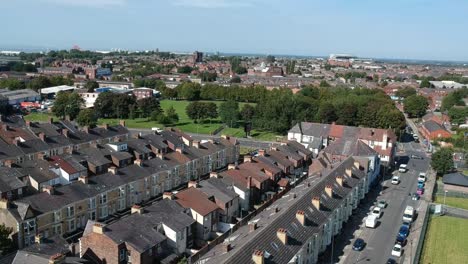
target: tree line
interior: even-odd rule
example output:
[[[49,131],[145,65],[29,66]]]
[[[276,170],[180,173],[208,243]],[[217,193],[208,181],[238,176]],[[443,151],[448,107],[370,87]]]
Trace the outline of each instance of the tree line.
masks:
[[[14,78],[0,79],[0,88],[7,88],[10,90],[16,90],[29,88],[35,91],[37,91],[42,88],[63,85],[73,85],[74,82],[72,78],[69,78],[61,76],[39,76],[34,78],[26,80],[22,80]]]

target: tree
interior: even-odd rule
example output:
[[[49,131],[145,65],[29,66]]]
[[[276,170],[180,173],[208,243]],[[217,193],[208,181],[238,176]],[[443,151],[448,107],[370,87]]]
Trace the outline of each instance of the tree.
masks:
[[[17,79],[12,78],[8,78],[6,79],[0,79],[0,88],[7,88],[10,90],[14,90],[25,89],[26,87],[25,82]]]
[[[410,87],[405,87],[400,89],[394,94],[398,97],[402,98],[406,98],[413,95],[416,95],[416,90],[414,88]]]
[[[76,119],[76,122],[81,126],[85,126],[92,127],[96,126],[98,118],[97,120],[97,118],[94,110],[90,109],[82,109],[79,113]]]
[[[327,81],[323,80],[322,80],[319,85],[321,87],[331,87],[331,86]]]
[[[404,100],[404,111],[411,117],[415,117],[419,118],[425,115],[428,106],[428,102],[426,98],[422,96],[417,95],[413,95],[408,97]]]
[[[238,127],[239,113],[239,106],[238,102],[231,100],[224,102],[220,104],[219,111],[219,115],[221,119],[224,123],[230,127]]]
[[[320,122],[325,123],[330,123],[336,121],[337,117],[335,110],[335,108],[332,103],[327,102],[320,104],[317,114],[317,118]]]
[[[251,121],[253,119],[255,111],[255,109],[252,105],[248,104],[245,104],[242,108],[240,114],[243,120],[246,121]]]
[[[451,123],[454,123],[458,125],[463,124],[468,116],[468,107],[451,107],[448,112],[448,116],[450,117]]]
[[[27,87],[35,91],[39,91],[38,90],[43,88],[50,87],[51,85],[51,81],[45,76],[39,76],[39,77],[32,79],[27,85]]]
[[[179,117],[174,107],[172,106],[170,106],[166,111],[166,116],[170,119],[171,123],[177,123],[179,121]]]
[[[434,170],[440,175],[443,175],[452,170],[453,166],[453,149],[451,148],[441,148],[441,149],[435,152],[432,156],[431,165]]]
[[[428,88],[430,87],[430,83],[428,79],[423,79],[421,82],[419,87],[422,88]]]
[[[200,92],[201,88],[200,84],[196,83],[188,82],[184,82],[176,87],[176,89],[178,97],[191,101],[198,100],[200,99]]]
[[[61,91],[57,94],[56,99],[53,106],[52,111],[55,115],[63,119],[67,116],[69,116],[71,120],[74,120],[77,116],[84,102],[83,98],[75,92],[71,93]]]
[[[193,68],[189,66],[186,65],[178,68],[177,67],[177,72],[179,73],[186,74],[190,74],[193,70]]]
[[[0,251],[2,255],[5,255],[10,252],[14,249],[14,245],[12,240],[9,236],[13,233],[13,229],[10,227],[6,227],[3,223],[1,224],[0,225]]]
[[[147,97],[149,98],[144,98],[137,101],[137,105],[138,109],[141,114],[141,117],[145,118],[150,116],[152,113],[153,112],[159,112],[163,111],[161,110],[159,101],[154,97]]]
[[[271,55],[267,55],[269,56],[266,56],[266,61],[267,63],[271,63],[275,62],[275,56]]]
[[[96,112],[97,117],[112,117],[114,116],[113,111],[113,102],[114,94],[110,92],[106,91],[99,94],[94,104],[94,108]]]
[[[84,88],[87,89],[87,92],[95,92],[93,91],[97,88],[99,88],[99,83],[98,83],[95,81],[89,81],[85,84]]]
[[[240,77],[239,76],[235,76],[231,78],[229,82],[232,83],[241,83],[242,81]]]
[[[210,118],[215,118],[218,116],[217,107],[215,103],[209,102],[200,102],[196,101],[191,103],[186,107],[186,112],[190,119],[194,120],[196,124],[199,120],[202,120]]]
[[[115,94],[113,95],[112,106],[113,114],[115,118],[122,118],[120,119],[126,118],[129,116],[130,108],[131,105],[135,105],[136,104],[136,100],[135,96],[132,95],[130,96],[126,94]]]

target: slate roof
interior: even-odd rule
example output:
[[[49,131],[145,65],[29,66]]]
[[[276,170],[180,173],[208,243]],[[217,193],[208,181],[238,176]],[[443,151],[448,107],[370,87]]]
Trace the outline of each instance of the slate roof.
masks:
[[[430,132],[434,132],[440,130],[445,130],[441,125],[436,122],[432,120],[431,120],[424,122],[422,125]]]
[[[234,199],[240,195],[236,194],[232,185],[227,185],[226,182],[225,182],[218,178],[209,178],[209,179],[201,181],[198,183],[199,187],[197,188],[209,196],[214,196],[215,200],[219,200],[223,203],[226,203],[233,200]]]
[[[256,250],[268,252],[269,258],[266,259],[265,263],[288,263],[310,237],[319,232],[320,228],[326,221],[329,217],[332,211],[343,203],[343,199],[362,178],[365,177],[365,173],[354,167],[354,159],[349,157],[338,165],[332,170],[321,177],[310,177],[262,212],[250,222],[257,222],[257,230],[249,232],[248,225],[243,226],[233,233],[226,239],[230,242],[232,250],[227,253],[222,252],[221,245],[218,245],[205,254],[202,258],[207,263],[223,263],[227,264],[242,263],[253,263],[252,258],[252,253]],[[283,228],[287,230],[289,243],[285,245],[281,243],[276,234],[279,228]],[[344,177],[346,168],[353,167],[353,177],[345,176],[345,182],[344,186],[339,186],[336,180],[336,176],[343,176]],[[301,225],[296,218],[296,211],[303,210],[308,221],[306,226]],[[317,210],[311,203],[311,199],[316,196],[320,197],[322,206],[321,210]],[[334,193],[330,198],[324,191],[325,186],[332,185]],[[273,208],[278,208],[279,212],[275,213]],[[292,198],[292,193],[296,193],[296,198]],[[310,183],[311,187],[306,186]]]
[[[14,190],[21,188],[26,187],[26,184],[22,182],[19,178],[25,175],[18,170],[14,168],[2,167],[0,167],[0,193],[2,193]]]
[[[18,170],[22,173],[32,178],[37,182],[39,183],[43,183],[53,179],[59,178],[60,176],[51,171],[52,166],[49,162],[42,160],[38,159],[40,160],[29,160],[25,161],[22,163],[18,164]]]
[[[379,155],[376,151],[360,140],[348,140],[344,138],[334,141],[322,151],[333,155],[352,156],[368,156]]]
[[[456,173],[445,174],[443,177],[443,183],[446,184],[455,185],[459,186],[468,187],[468,176],[467,176],[460,172],[456,172]]]

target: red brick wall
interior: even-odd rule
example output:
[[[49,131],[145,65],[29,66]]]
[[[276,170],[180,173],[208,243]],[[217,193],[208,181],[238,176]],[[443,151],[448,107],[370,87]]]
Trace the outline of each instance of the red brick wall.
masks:
[[[81,248],[82,250],[81,254],[89,253],[92,257],[93,255],[97,257],[102,261],[109,264],[114,263],[119,263],[119,253],[118,246],[116,243],[106,236],[94,233],[81,237]]]

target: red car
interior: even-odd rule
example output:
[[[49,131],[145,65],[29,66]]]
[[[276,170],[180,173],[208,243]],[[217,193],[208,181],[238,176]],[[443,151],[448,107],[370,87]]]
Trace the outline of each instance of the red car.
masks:
[[[420,195],[424,194],[424,188],[418,188],[417,190],[417,194]]]

